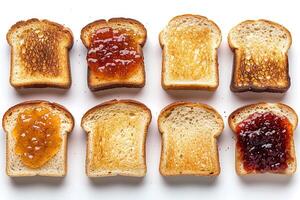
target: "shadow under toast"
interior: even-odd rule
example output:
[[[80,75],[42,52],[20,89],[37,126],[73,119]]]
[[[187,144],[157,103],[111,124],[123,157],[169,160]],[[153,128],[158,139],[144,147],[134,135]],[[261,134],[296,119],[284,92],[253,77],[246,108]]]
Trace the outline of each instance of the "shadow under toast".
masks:
[[[206,100],[212,99],[216,92],[195,90],[166,90],[166,94],[171,98],[177,100],[183,100],[181,101],[187,100],[193,98],[199,99],[203,101],[208,101]]]
[[[245,184],[248,185],[276,185],[283,186],[288,185],[292,182],[293,176],[289,176],[277,174],[257,174],[255,175],[239,176],[240,181]]]
[[[23,187],[24,186],[41,185],[45,185],[53,187],[58,187],[62,185],[64,181],[64,177],[47,177],[37,176],[33,176],[31,177],[11,177],[11,183],[15,186]]]
[[[112,185],[120,185],[135,186],[142,185],[143,181],[144,181],[144,177],[135,177],[117,176],[112,176],[110,177],[91,177],[89,178],[91,185],[96,187],[101,186],[108,186],[108,187]]]
[[[167,177],[162,177],[164,181],[167,185],[174,186],[195,185],[207,186],[208,187],[217,184],[217,177],[201,176],[169,176]]]

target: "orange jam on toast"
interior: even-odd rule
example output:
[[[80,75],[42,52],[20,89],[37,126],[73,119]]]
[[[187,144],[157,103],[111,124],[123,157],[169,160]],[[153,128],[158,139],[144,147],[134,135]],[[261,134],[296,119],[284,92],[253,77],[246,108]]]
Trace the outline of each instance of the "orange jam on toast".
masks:
[[[13,131],[13,135],[15,139],[15,150],[16,154],[20,156],[22,163],[28,167],[33,168],[38,168],[42,166],[54,156],[59,150],[61,146],[62,140],[60,133],[60,120],[59,116],[51,112],[48,108],[33,108],[27,109],[20,113],[17,118],[16,125]]]

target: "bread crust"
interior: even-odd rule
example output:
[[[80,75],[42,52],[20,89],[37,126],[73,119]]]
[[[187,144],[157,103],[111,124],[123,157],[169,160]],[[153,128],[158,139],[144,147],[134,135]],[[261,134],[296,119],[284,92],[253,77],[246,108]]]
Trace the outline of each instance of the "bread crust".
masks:
[[[97,20],[92,22],[88,24],[84,27],[82,28],[80,37],[83,43],[86,48],[89,48],[90,44],[90,37],[89,39],[85,38],[85,33],[88,33],[91,28],[92,30],[94,26],[95,27],[100,26],[98,27],[111,26],[108,24],[113,23],[128,23],[135,24],[143,33],[142,37],[138,42],[140,47],[139,52],[142,56],[144,58],[142,49],[146,41],[147,37],[147,31],[143,24],[135,19],[118,17],[120,18],[112,18],[108,20],[102,19]],[[143,60],[141,68],[142,72],[142,80],[143,81],[139,82],[124,80],[119,80],[115,82],[113,82],[107,81],[107,83],[103,83],[93,84],[93,82],[91,76],[93,73],[88,67],[87,80],[88,86],[91,91],[95,92],[101,90],[117,88],[123,87],[130,88],[141,88],[145,86],[145,71],[144,60]]]
[[[233,123],[233,118],[239,113],[245,110],[249,110],[259,106],[268,106],[269,103],[265,102],[258,102],[260,103],[256,103],[243,106],[237,109],[230,114],[228,118],[228,123],[231,129],[235,132],[235,128],[236,128]],[[296,123],[290,123],[292,124],[294,129],[292,130],[295,130],[298,124],[298,116],[295,110],[289,106],[280,102],[274,104],[280,108],[288,109],[292,114],[296,116]]]
[[[54,83],[50,81],[45,81],[41,80],[37,82],[34,83],[18,84],[13,83],[12,75],[13,73],[13,60],[15,56],[13,51],[11,48],[10,58],[10,64],[11,62],[10,71],[10,83],[13,87],[17,89],[26,88],[47,88],[47,87],[63,89],[68,89],[70,88],[72,83],[70,61],[69,55],[68,54],[67,63],[67,75],[68,83]],[[43,23],[50,26],[54,26],[68,36],[68,41],[67,50],[70,51],[73,45],[74,40],[72,30],[58,23],[54,22],[44,19],[41,20],[36,18],[31,18],[33,19],[19,21],[17,22],[13,25],[11,27],[6,35],[6,40],[12,49],[13,45],[11,39],[12,34],[18,29],[31,24],[34,23]]]
[[[163,31],[160,32],[159,37],[159,42],[162,49],[162,65],[161,80],[161,84],[164,90],[201,90],[214,91],[218,88],[219,84],[219,71],[218,54],[218,50],[217,50],[221,43],[222,38],[221,33],[221,31],[217,24],[213,21],[204,16],[198,15],[189,14],[185,14],[183,15],[179,15],[172,18],[169,22],[169,23],[174,20],[179,19],[183,17],[193,17],[206,20],[213,24],[218,30],[220,34],[220,41],[217,48],[214,50],[216,51],[215,56],[216,64],[215,69],[216,67],[216,73],[217,81],[215,85],[196,85],[192,84],[178,85],[174,84],[166,85],[164,79],[165,74],[166,70],[165,58],[166,54],[162,37],[162,33]]]
[[[149,113],[151,117],[152,117],[150,109],[144,104],[138,101],[129,99],[121,99],[123,100],[111,99],[113,100],[109,100],[95,106],[90,109],[84,114],[82,118],[81,125],[83,127],[84,120],[88,115],[93,113],[95,111],[103,107],[104,107],[120,103],[131,104],[138,106],[142,108],[147,112]]]
[[[105,107],[120,103],[136,105],[143,109],[144,111],[148,113],[149,117],[149,119],[145,127],[144,133],[145,135],[143,143],[144,147],[146,146],[146,141],[148,128],[150,125],[152,119],[152,115],[150,110],[147,106],[142,103],[141,102],[129,99],[125,99],[121,100],[114,99],[102,103],[93,107],[86,112],[83,116],[81,120],[81,126],[86,133],[87,134],[86,141],[86,147],[87,151],[90,149],[89,138],[88,139],[90,131],[85,129],[84,126],[85,118],[89,115],[93,113],[95,111],[104,107]],[[88,155],[86,152],[86,159],[85,170],[87,175],[89,174],[88,170],[88,166],[87,164],[89,161]],[[144,159],[144,163],[146,163],[146,148],[143,149]],[[121,173],[117,175],[126,176],[132,176],[132,174],[128,173]],[[96,177],[100,177],[109,176],[109,175],[99,175]],[[145,164],[145,168],[147,171],[147,167]],[[110,175],[112,176],[114,176],[115,175]]]
[[[143,32],[144,34],[139,44],[143,47],[146,41],[147,37],[147,31],[143,24],[140,22],[134,19],[128,18],[119,17],[117,18],[112,18],[107,20],[103,19],[96,20],[86,25],[86,26],[82,28],[80,37],[82,41],[86,48],[90,47],[89,46],[88,42],[84,37],[85,32],[87,32],[94,27],[97,26],[101,27],[102,26],[109,26],[109,23],[132,23],[139,27]]]
[[[157,120],[158,127],[161,137],[162,141],[161,144],[162,144],[159,169],[161,175],[166,176],[178,176],[178,174],[165,174],[162,170],[162,166],[164,150],[164,139],[162,136],[163,131],[160,122],[164,116],[169,114],[167,113],[171,111],[174,109],[179,106],[187,106],[204,108],[209,111],[214,113],[219,119],[222,123],[220,123],[221,127],[219,132],[213,136],[216,139],[220,136],[224,128],[224,124],[222,116],[212,107],[206,104],[190,102],[178,101],[168,105],[162,109]],[[220,167],[219,159],[219,155],[218,153],[214,156],[216,156],[218,163],[218,170],[217,168],[218,173],[212,174],[201,173],[197,174],[190,174],[186,173],[183,175],[202,176],[217,176],[219,175],[221,170]]]
[[[8,109],[4,114],[2,120],[2,125],[5,132],[6,144],[6,163],[9,163],[8,162],[8,143],[7,145],[8,137],[8,131],[5,126],[6,122],[6,118],[16,109],[21,108],[25,106],[32,106],[36,105],[45,104],[51,107],[53,107],[58,108],[58,109],[63,111],[68,117],[71,122],[72,122],[71,126],[69,130],[67,130],[67,134],[65,137],[71,133],[74,127],[74,118],[70,112],[63,106],[59,104],[56,103],[43,100],[31,100],[29,101],[25,101],[21,103],[15,105]],[[63,175],[59,175],[60,176],[65,176],[67,173],[67,154],[68,140],[66,137],[66,141],[65,144],[62,148],[66,149],[64,156],[64,169]],[[11,174],[8,168],[8,165],[6,164],[6,172],[8,176],[15,177],[28,176],[26,173],[15,176]],[[46,174],[42,176],[51,176],[58,177],[58,175]],[[33,176],[41,176],[38,173]]]
[[[58,23],[50,21],[46,19],[42,19],[42,20],[36,18],[32,18],[25,21],[23,20],[17,22],[13,25],[11,27],[8,32],[6,36],[7,41],[9,45],[12,45],[10,38],[11,38],[11,34],[14,32],[18,29],[30,24],[35,23],[39,23],[41,22],[47,24],[51,26],[55,26],[56,27],[62,31],[66,34],[72,39],[68,40],[69,42],[67,47],[70,49],[72,48],[73,44],[73,35],[72,30]]]
[[[163,118],[165,114],[175,108],[179,106],[184,106],[184,105],[193,107],[197,107],[204,108],[210,111],[215,113],[218,117],[219,119],[223,121],[222,116],[212,107],[206,104],[192,102],[180,101],[176,101],[178,102],[174,102],[168,105],[162,109],[157,120],[158,126],[160,132],[161,134],[162,130],[159,122],[161,119],[162,116]],[[218,133],[220,134],[215,135],[216,139],[222,132]],[[222,129],[224,129],[224,124],[222,124]]]
[[[258,87],[253,85],[254,84],[250,84],[247,86],[236,86],[235,81],[238,78],[235,78],[236,74],[235,71],[238,69],[236,69],[239,64],[239,60],[237,57],[237,52],[236,52],[239,48],[234,45],[230,38],[230,32],[237,27],[242,25],[245,24],[250,24],[258,22],[264,22],[284,31],[285,31],[288,36],[288,47],[289,49],[292,43],[292,38],[291,34],[288,29],[287,29],[283,26],[275,22],[264,19],[260,19],[256,20],[248,20],[241,22],[237,25],[232,28],[229,33],[227,38],[229,46],[231,50],[234,54],[234,58],[232,70],[232,75],[230,88],[232,92],[234,92],[238,93],[250,91],[260,93],[264,92],[277,93],[283,93],[287,91],[290,87],[291,83],[289,73],[289,72],[288,51],[285,52],[285,72],[287,75],[287,85],[284,87],[280,87],[262,86]]]
[[[233,27],[230,31],[234,29],[234,28],[246,23],[248,23],[252,24],[250,23],[261,22],[259,21],[267,23],[276,27],[283,30],[287,33],[289,37],[288,38],[289,43],[288,47],[289,49],[292,43],[292,37],[290,31],[286,28],[280,24],[277,23],[269,20],[263,19],[258,19],[256,20],[246,20]],[[237,47],[235,47],[229,37],[229,33],[227,38],[229,46],[230,47],[233,52]]]
[[[108,89],[119,88],[143,88],[145,85],[145,70],[143,70],[143,83],[137,84],[134,82],[118,83],[108,84],[110,83],[105,84],[93,85],[91,79],[89,78],[91,74],[90,70],[88,70],[88,76],[87,74],[88,84],[89,89],[93,92],[95,92]]]
[[[236,127],[234,123],[234,119],[238,114],[243,112],[246,110],[254,110],[258,107],[264,107],[269,105],[269,103],[265,102],[261,102],[259,103],[251,104],[243,106],[237,109],[230,114],[228,118],[228,123],[235,136],[236,136]],[[292,136],[291,138],[291,147],[290,152],[293,159],[292,163],[288,163],[293,166],[292,170],[287,170],[289,169],[283,170],[285,171],[275,172],[278,174],[291,175],[296,172],[297,166],[295,151],[294,140]],[[236,173],[241,176],[245,175],[254,174],[260,174],[257,172],[247,172],[243,167],[242,161],[239,157],[239,153],[237,148],[236,146],[235,153],[235,165]],[[295,111],[289,106],[285,104],[281,103],[276,103],[272,105],[276,105],[279,108],[287,110],[293,115],[296,117],[294,122],[290,122],[293,128],[293,135],[298,123],[298,117]]]

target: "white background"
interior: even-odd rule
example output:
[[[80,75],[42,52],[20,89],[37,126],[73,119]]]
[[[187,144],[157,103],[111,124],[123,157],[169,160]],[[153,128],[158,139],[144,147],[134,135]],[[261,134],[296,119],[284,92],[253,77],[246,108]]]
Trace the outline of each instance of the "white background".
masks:
[[[59,103],[67,107],[74,116],[76,122],[74,130],[69,140],[68,165],[68,174],[64,179],[44,178],[9,178],[5,172],[5,137],[2,128],[0,136],[0,199],[74,199],[155,199],[234,199],[286,199],[291,200],[300,198],[300,170],[292,177],[266,175],[242,178],[236,175],[234,167],[234,144],[233,135],[227,124],[227,116],[235,109],[243,105],[260,101],[283,102],[291,106],[300,114],[299,92],[300,90],[299,69],[300,41],[300,27],[299,23],[300,13],[297,1],[283,0],[279,1],[255,0],[242,1],[222,0],[161,0],[157,2],[153,0],[145,1],[140,0],[132,1],[128,0],[62,1],[0,0],[0,115],[2,116],[9,107],[24,100],[43,99]],[[147,144],[147,161],[148,171],[146,177],[142,179],[119,177],[91,180],[85,174],[85,134],[80,127],[81,116],[90,108],[100,103],[115,98],[119,99],[128,98],[138,100],[144,103],[151,109],[153,117],[148,133]],[[216,108],[224,118],[225,128],[219,142],[221,173],[219,178],[183,177],[164,178],[160,175],[158,169],[160,153],[160,136],[157,129],[157,117],[161,109],[168,104],[179,100],[196,101],[208,104]],[[217,91],[213,93],[194,91],[181,91],[167,92],[162,89],[160,83],[161,61],[161,51],[158,41],[158,34],[171,18],[177,15],[187,13],[200,14],[208,17],[216,22],[222,30],[223,39],[219,51],[220,86]],[[257,94],[253,93],[235,94],[229,90],[233,57],[227,43],[227,34],[231,27],[244,20],[258,18],[269,19],[282,24],[289,29],[293,37],[293,43],[289,52],[290,72],[292,82],[291,87],[286,94]],[[17,91],[9,85],[9,64],[10,50],[5,38],[8,30],[15,22],[34,17],[43,18],[61,23],[72,29],[74,36],[74,45],[70,54],[73,83],[71,89],[65,91],[54,89],[36,89]],[[80,29],[87,24],[98,19],[107,19],[112,17],[128,17],[136,19],[143,23],[147,29],[148,36],[144,51],[146,71],[146,86],[141,89],[115,89],[94,93],[90,92],[86,83],[86,50],[80,39]],[[300,136],[296,130],[295,139],[297,154],[300,161]]]

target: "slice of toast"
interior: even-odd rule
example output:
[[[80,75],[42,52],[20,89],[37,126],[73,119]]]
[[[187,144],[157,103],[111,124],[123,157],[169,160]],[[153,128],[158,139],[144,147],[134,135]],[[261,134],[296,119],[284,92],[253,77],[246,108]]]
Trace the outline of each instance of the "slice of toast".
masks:
[[[69,88],[71,84],[70,64],[69,57],[69,51],[72,47],[73,43],[73,39],[72,32],[67,28],[59,24],[46,20],[31,19],[26,21],[20,21],[11,27],[7,34],[7,39],[8,43],[11,47],[11,59],[10,82],[13,87],[18,88],[50,87],[63,88]]]
[[[145,147],[146,137],[151,118],[151,112],[146,106],[136,101],[130,100],[111,100],[95,107],[86,112],[82,119],[81,125],[87,134],[86,174],[90,177],[117,176],[115,175],[143,177],[146,173],[146,168]]]
[[[231,90],[234,92],[243,92],[247,91],[262,92],[286,92],[290,86],[290,82],[288,62],[288,51],[292,42],[292,38],[290,32],[284,27],[274,22],[263,20],[249,20],[241,23],[230,30],[228,37],[228,42],[230,47],[234,53],[233,74],[232,73]]]
[[[16,177],[25,176],[53,176],[58,177],[65,176],[67,172],[67,145],[68,135],[73,129],[74,124],[74,120],[71,114],[63,107],[55,103],[51,103],[46,101],[27,101],[16,105],[12,107],[4,114],[2,123],[4,130],[6,134],[6,172],[8,176]],[[20,154],[16,153],[16,145],[18,142],[14,134],[15,129],[20,116],[26,112],[31,112],[33,108],[36,110],[43,109],[48,109],[53,115],[58,116],[60,121],[59,126],[59,135],[61,138],[61,143],[57,152],[51,157],[41,166],[37,168],[33,168],[26,166],[21,158]],[[40,142],[42,140],[37,140]]]
[[[88,68],[88,76],[87,76],[89,88],[94,91],[113,88],[120,87],[129,87],[140,88],[145,85],[145,73],[142,48],[146,42],[147,32],[144,26],[138,21],[133,19],[125,18],[114,18],[107,20],[98,20],[91,23],[85,26],[81,31],[81,40],[90,53],[93,42],[93,37],[98,33],[96,32],[105,28],[110,28],[114,31],[120,32],[132,43],[133,47],[138,55],[141,59],[141,61],[130,66],[130,70],[125,69],[123,65],[119,66],[120,62],[113,67],[107,69],[111,71],[110,75],[104,74],[100,74],[92,70],[90,66]],[[118,51],[126,51],[131,48],[129,44],[129,47],[119,47]],[[113,58],[114,53],[110,50],[105,54],[106,57],[109,53]],[[128,42],[126,41],[121,41],[120,46]],[[105,66],[99,65],[99,68],[104,69],[107,67]],[[125,58],[124,62],[129,60]],[[93,50],[100,48],[96,48],[91,51],[96,52]],[[105,45],[101,47],[106,48]],[[103,57],[100,59],[104,59]]]
[[[221,42],[221,32],[218,26],[212,21],[203,16],[195,15],[182,15],[173,18],[159,35],[159,40],[163,51],[162,60],[162,87],[165,89],[191,89],[212,90],[216,90],[219,83],[217,50]]]
[[[212,107],[199,103],[177,102],[172,104],[171,104],[162,110],[158,119],[158,125],[162,138],[162,147],[160,163],[160,173],[165,176],[187,175],[208,176],[217,176],[220,172],[220,168],[217,144],[217,139],[224,127],[223,118]]]
[[[286,105],[281,103],[257,103],[242,107],[236,110],[229,116],[228,121],[230,127],[236,136],[236,170],[237,174],[242,175],[252,174],[267,173],[277,173],[289,175],[293,174],[296,170],[296,159],[294,143],[293,138],[293,133],[290,137],[289,144],[286,145],[287,147],[286,151],[288,151],[290,155],[290,159],[288,160],[286,169],[276,171],[276,172],[268,170],[263,172],[255,170],[255,169],[251,171],[247,170],[244,166],[244,160],[241,151],[239,150],[238,143],[237,129],[241,122],[245,122],[245,120],[257,113],[261,114],[270,112],[276,115],[276,116],[283,117],[287,119],[291,125],[292,133],[297,126],[298,122],[298,118],[296,113],[293,109]],[[267,142],[260,142],[259,145],[262,146],[269,142]],[[262,134],[259,128],[257,133]],[[280,143],[276,141],[277,145]],[[253,153],[253,147],[251,147],[252,151]],[[262,155],[262,152],[258,153]],[[252,154],[256,157],[257,155]],[[261,139],[258,140],[265,141]],[[254,135],[251,137],[254,138]],[[268,141],[270,140],[264,140]],[[262,162],[264,161],[259,161]]]

